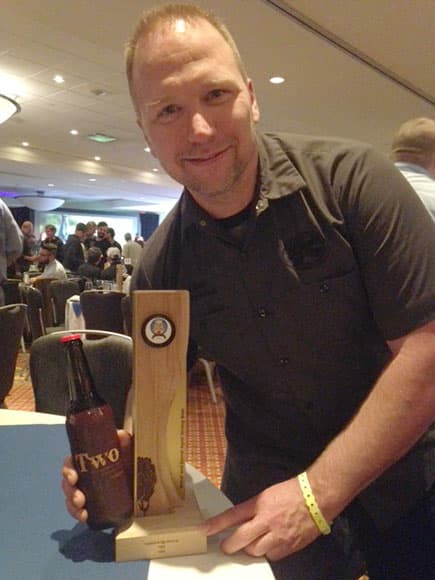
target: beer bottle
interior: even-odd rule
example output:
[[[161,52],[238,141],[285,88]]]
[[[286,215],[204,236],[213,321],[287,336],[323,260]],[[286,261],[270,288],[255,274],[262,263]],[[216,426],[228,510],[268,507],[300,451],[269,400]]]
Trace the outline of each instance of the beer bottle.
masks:
[[[95,530],[118,526],[132,515],[132,498],[121,456],[119,441],[112,411],[110,407],[96,392],[80,336],[80,334],[62,337],[61,341],[66,349],[67,359],[67,372],[70,398],[70,402],[66,418],[66,426],[74,466],[79,475],[78,487],[86,495],[87,522],[90,528]]]

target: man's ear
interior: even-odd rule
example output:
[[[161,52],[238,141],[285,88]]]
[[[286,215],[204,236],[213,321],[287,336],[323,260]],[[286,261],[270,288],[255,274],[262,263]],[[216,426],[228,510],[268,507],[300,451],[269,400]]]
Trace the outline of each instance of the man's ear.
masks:
[[[150,148],[150,153],[154,156],[152,157],[156,157],[153,152],[149,139],[146,132],[144,128],[144,125],[142,120],[139,116],[137,117],[136,118],[136,122],[143,134],[148,147]]]
[[[248,83],[247,83],[249,94],[250,94],[251,104],[252,120],[256,123],[259,121],[260,117],[260,112],[255,92],[253,83],[251,79],[248,79]]]

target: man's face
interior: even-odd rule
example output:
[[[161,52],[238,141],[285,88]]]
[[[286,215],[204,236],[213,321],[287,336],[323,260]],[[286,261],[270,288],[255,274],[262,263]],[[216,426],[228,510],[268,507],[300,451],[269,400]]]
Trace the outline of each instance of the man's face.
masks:
[[[45,232],[47,239],[53,239],[55,235],[55,231],[53,229],[49,228],[45,228]]]
[[[33,225],[31,222],[27,221],[22,223],[21,229],[24,235],[31,235],[33,232]]]
[[[238,191],[249,174],[256,171],[257,153],[254,132],[254,125],[260,117],[252,85],[245,82],[230,47],[210,24],[200,20],[195,26],[186,25],[185,31],[167,27],[151,36],[140,40],[137,48],[133,73],[134,96],[139,113],[138,121],[151,148],[153,154],[172,177],[187,188],[199,201],[203,195],[209,198]]]
[[[99,226],[97,232],[97,234],[98,238],[102,239],[106,238],[107,234],[107,227],[105,226]]]
[[[39,251],[39,260],[38,258],[39,263],[44,264],[46,264],[50,262],[50,254],[46,249],[42,248]]]

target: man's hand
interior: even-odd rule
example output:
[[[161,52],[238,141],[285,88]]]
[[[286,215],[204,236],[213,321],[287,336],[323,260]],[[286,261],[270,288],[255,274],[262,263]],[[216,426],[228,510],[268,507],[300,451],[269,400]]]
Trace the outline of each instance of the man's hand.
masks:
[[[84,494],[77,488],[78,474],[74,468],[71,456],[67,456],[64,460],[62,471],[62,479],[61,486],[64,493],[67,510],[71,516],[81,522],[86,522],[88,518],[88,513],[85,508],[86,498]],[[128,480],[132,485],[133,465],[132,453],[133,449],[132,442],[132,437],[126,430],[118,430],[118,435],[120,443],[122,458],[127,474]]]
[[[227,554],[231,554],[241,550],[252,556],[264,556],[273,561],[279,560],[305,547],[317,538],[320,534],[310,516],[297,480],[294,478],[272,486],[249,500],[227,510],[221,514],[206,521],[202,528],[207,535],[213,535],[231,527],[239,526],[232,534],[225,538],[221,545],[222,550]]]

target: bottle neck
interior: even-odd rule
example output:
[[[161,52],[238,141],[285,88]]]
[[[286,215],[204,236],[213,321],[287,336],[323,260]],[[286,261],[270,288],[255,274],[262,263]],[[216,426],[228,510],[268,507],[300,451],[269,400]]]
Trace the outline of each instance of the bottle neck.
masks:
[[[75,340],[68,343],[66,351],[67,357],[67,369],[70,399],[76,411],[100,406],[105,403],[96,392],[93,380],[87,360],[83,350],[83,346],[80,340]]]

